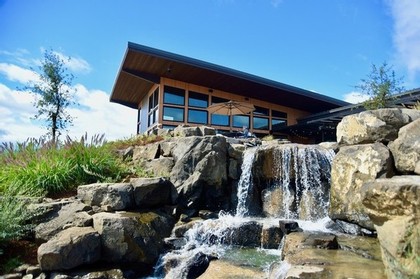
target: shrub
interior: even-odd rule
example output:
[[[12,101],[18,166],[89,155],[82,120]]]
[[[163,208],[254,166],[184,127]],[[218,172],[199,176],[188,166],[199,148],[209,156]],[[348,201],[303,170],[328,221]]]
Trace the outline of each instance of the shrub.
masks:
[[[11,240],[20,238],[28,232],[32,227],[32,225],[27,223],[31,216],[29,212],[26,208],[25,202],[21,199],[8,195],[0,197],[0,247],[6,243]]]

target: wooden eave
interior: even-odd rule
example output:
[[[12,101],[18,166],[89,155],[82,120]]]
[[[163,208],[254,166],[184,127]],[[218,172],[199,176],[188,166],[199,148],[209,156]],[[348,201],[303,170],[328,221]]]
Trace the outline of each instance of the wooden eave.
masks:
[[[159,83],[161,77],[168,78],[206,87],[210,89],[228,92],[281,105],[314,113],[332,109],[343,106],[348,105],[346,102],[299,88],[217,65],[199,60],[136,44],[129,42],[127,50],[113,88],[110,100],[136,109],[139,103],[155,84]]]

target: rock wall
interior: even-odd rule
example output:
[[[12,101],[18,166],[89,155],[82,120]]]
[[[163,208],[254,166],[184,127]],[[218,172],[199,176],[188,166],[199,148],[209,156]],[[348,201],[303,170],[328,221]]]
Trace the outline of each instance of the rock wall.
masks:
[[[333,162],[332,171],[331,193],[329,214],[332,219],[345,221],[376,231],[380,242],[382,255],[388,278],[415,278],[420,277],[420,243],[419,239],[420,225],[420,111],[415,110],[394,108],[368,111],[345,117],[337,127],[337,137],[340,148]]]

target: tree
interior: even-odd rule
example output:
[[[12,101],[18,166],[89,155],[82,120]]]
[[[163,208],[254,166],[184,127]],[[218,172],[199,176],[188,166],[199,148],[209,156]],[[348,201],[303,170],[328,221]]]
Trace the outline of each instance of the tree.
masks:
[[[361,79],[361,85],[355,86],[370,98],[364,102],[363,101],[363,106],[367,109],[373,109],[384,108],[389,106],[389,102],[393,99],[392,95],[403,92],[405,90],[403,86],[401,86],[403,78],[397,78],[394,71],[385,61],[381,66],[377,67],[376,65],[372,64],[372,70],[368,75],[366,79]]]
[[[65,66],[65,61],[57,54],[50,50],[44,51],[44,58],[40,65],[39,81],[33,82],[24,88],[35,94],[35,102],[34,104],[38,110],[35,119],[44,119],[54,144],[61,133],[60,131],[67,128],[73,121],[73,117],[68,113],[67,109],[70,105],[75,104],[74,99],[75,90],[71,88],[71,84],[74,77],[70,74]]]

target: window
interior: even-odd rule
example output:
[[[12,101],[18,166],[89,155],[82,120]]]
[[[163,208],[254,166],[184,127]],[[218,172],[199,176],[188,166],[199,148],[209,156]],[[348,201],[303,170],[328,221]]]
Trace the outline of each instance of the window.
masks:
[[[159,92],[159,88],[158,88],[149,96],[148,113],[148,127],[149,127],[158,121],[158,108]]]
[[[163,100],[165,104],[170,104],[179,105],[183,106],[185,103],[185,90],[168,86],[165,86],[164,89],[164,100]]]
[[[272,127],[273,130],[277,128],[278,128],[282,127],[287,126],[287,120],[283,119],[272,119],[271,123]]]
[[[229,126],[229,116],[225,115],[216,114],[212,114],[211,117],[211,124],[214,125],[225,126]]]
[[[233,117],[233,121],[232,126],[235,127],[244,127],[244,126],[248,128],[250,127],[249,123],[250,117],[246,115],[234,115]]]
[[[208,95],[203,94],[191,91],[189,93],[188,103],[189,107],[194,107],[207,108],[208,106]]]
[[[163,120],[170,121],[183,122],[184,120],[184,109],[180,108],[170,107],[165,106],[163,109]]]
[[[282,118],[287,119],[287,113],[279,111],[272,110],[272,117],[278,118]]]
[[[228,102],[228,100],[223,98],[218,97],[214,97],[213,95],[212,100],[212,104],[227,102]]]
[[[269,116],[269,109],[257,106],[255,106],[255,110],[253,112],[254,115],[263,116]]]
[[[188,122],[193,123],[203,124],[207,124],[207,111],[201,110],[189,109],[188,112]]]
[[[269,128],[269,120],[268,118],[258,117],[253,117],[253,128],[256,129],[268,130]]]

